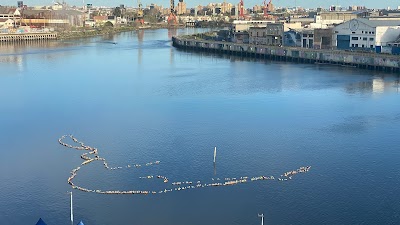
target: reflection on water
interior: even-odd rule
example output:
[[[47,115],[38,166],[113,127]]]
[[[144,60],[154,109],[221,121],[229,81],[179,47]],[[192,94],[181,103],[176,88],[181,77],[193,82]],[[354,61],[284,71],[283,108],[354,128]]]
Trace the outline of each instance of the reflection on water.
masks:
[[[138,53],[138,65],[141,65],[142,64],[143,50],[142,46],[143,44],[144,35],[144,31],[145,30],[141,29],[137,31],[137,39],[139,44]]]
[[[383,93],[385,89],[385,84],[382,78],[374,78],[372,82],[372,92],[375,93]]]
[[[169,180],[186,181],[193,177],[209,182],[216,178],[232,178],[239,174],[247,176],[277,174],[306,165],[313,165],[312,171],[289,182],[246,184],[224,188],[202,188],[191,191],[150,196],[112,196],[75,192],[75,218],[82,219],[87,224],[106,225],[124,225],[128,223],[176,225],[231,224],[258,224],[257,213],[264,213],[269,224],[369,224],[399,224],[400,195],[397,194],[400,181],[396,167],[400,169],[399,132],[400,123],[399,76],[349,68],[288,63],[204,53],[182,51],[171,47],[169,36],[195,32],[196,28],[177,30],[145,30],[79,40],[0,46],[0,133],[2,137],[0,152],[0,206],[0,220],[2,224],[32,224],[41,216],[49,224],[68,224],[69,200],[65,193],[71,189],[66,180],[72,168],[82,163],[76,151],[67,151],[55,141],[63,134],[70,133],[99,148],[111,165],[125,165],[160,160],[164,166],[148,167],[136,170],[127,169],[104,171],[100,165],[94,163],[80,172],[75,181],[84,187],[108,190],[153,190],[161,182],[138,178],[168,174]],[[213,149],[218,146],[218,165],[213,165]]]
[[[81,44],[74,42],[52,41],[32,41],[32,42],[0,43],[0,64],[15,64],[17,70],[21,72],[26,69],[26,59],[27,55],[34,55],[44,61],[51,61],[70,56],[69,52],[74,50],[73,47]],[[84,43],[88,43],[85,39]]]
[[[400,82],[399,76],[391,75],[385,75],[387,76],[381,75],[383,76],[375,76],[370,79],[370,80],[354,83],[347,85],[345,89],[347,93],[355,94],[356,93],[368,93],[381,94],[385,92],[393,92],[398,93],[399,91],[399,80]]]

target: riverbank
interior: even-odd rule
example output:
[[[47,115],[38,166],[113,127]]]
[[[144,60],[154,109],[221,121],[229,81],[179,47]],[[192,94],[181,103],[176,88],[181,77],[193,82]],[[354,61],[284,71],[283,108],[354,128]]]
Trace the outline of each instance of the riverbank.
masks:
[[[285,47],[247,44],[228,42],[221,42],[217,41],[200,39],[196,36],[186,36],[172,37],[173,46],[179,49],[191,51],[203,51],[215,53],[241,56],[245,57],[284,61],[299,63],[325,64],[329,64],[373,70],[392,72],[400,72],[400,57],[392,55],[373,53],[368,53],[352,52],[337,50],[311,49],[291,47]]]
[[[111,35],[126,32],[145,29],[164,29],[171,28],[170,26],[163,24],[148,24],[150,25],[136,26],[132,26],[110,27],[88,28],[74,28],[70,30],[64,31],[58,31],[43,33],[20,33],[10,34],[6,33],[4,34],[0,34],[0,42],[9,43],[32,41],[60,40],[86,38],[105,35]],[[178,25],[172,28],[184,28]]]
[[[91,37],[105,35],[114,34],[142,29],[141,27],[128,26],[124,27],[118,27],[116,28],[110,27],[91,29],[82,29],[82,28],[74,30],[65,31],[57,32],[50,32],[28,33],[14,33],[10,34],[8,33],[0,34],[0,42],[7,43],[25,42],[32,41],[39,41],[56,40],[75,39]]]
[[[137,30],[141,28],[140,27],[134,26],[127,26],[125,27],[114,27],[116,28],[111,27],[101,28],[83,29],[79,29],[70,31],[58,32],[58,39],[61,40],[69,39],[82,38],[98,36],[111,34],[115,34],[124,32]]]
[[[31,41],[46,40],[56,40],[58,37],[57,33],[53,33],[47,32],[49,33],[33,33],[13,34],[0,34],[0,43],[15,42]]]

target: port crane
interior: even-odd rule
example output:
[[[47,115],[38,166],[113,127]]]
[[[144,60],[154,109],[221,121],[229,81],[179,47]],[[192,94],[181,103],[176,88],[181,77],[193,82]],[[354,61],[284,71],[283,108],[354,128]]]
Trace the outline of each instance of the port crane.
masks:
[[[137,20],[142,26],[144,23],[144,14],[141,2],[141,0],[138,0],[138,11],[137,16]]]
[[[266,0],[263,1],[264,6],[263,10],[264,16],[264,18],[268,17],[268,9],[267,5]]]
[[[264,0],[263,3],[264,5],[263,10],[264,14],[263,17],[266,18],[273,18],[275,17],[269,14],[268,13],[272,7],[272,0],[269,0],[268,4],[266,1],[267,0]]]
[[[174,0],[170,0],[170,13],[168,17],[168,24],[173,25],[177,24],[177,19],[176,15],[175,8]]]
[[[244,12],[244,1],[242,0],[240,0],[239,5],[239,18],[241,19],[245,19]]]

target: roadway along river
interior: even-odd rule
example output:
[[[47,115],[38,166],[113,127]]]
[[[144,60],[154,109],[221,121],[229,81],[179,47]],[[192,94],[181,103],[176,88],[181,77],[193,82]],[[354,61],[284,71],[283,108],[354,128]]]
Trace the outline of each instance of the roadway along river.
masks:
[[[151,30],[90,39],[11,45],[0,45],[0,218],[1,224],[24,225],[35,224],[40,216],[50,225],[69,225],[69,190],[74,192],[75,224],[81,220],[88,225],[162,224],[167,225],[231,225],[260,224],[257,213],[265,213],[265,224],[345,224],[400,224],[400,137],[400,113],[399,76],[395,75],[333,66],[262,61],[201,53],[180,51],[171,47],[171,35],[196,32],[190,29],[177,31]],[[93,193],[74,189],[67,182],[71,171],[83,162],[80,157],[84,152],[59,145],[58,139],[66,134],[72,134],[85,144],[97,149],[107,161],[95,160],[82,167],[72,183],[88,190],[155,190],[157,194],[122,195]],[[178,189],[179,182],[190,181],[191,185],[221,183],[246,177],[261,180],[219,187],[196,188],[159,194],[166,187]],[[277,182],[280,175],[304,166],[313,166],[310,171],[283,182]],[[215,169],[212,162],[215,145],[218,150]],[[262,180],[274,175],[275,180]],[[76,143],[64,139],[70,146]],[[98,154],[86,155],[93,159]]]

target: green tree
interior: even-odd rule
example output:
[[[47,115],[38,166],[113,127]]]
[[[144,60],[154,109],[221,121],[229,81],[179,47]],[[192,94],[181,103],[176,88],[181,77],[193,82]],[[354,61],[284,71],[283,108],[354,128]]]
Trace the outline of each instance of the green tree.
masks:
[[[115,9],[114,7],[113,14],[113,15],[117,17],[121,17],[122,13],[121,9],[119,8],[121,7],[116,7]]]
[[[104,27],[110,28],[114,26],[113,25],[110,21],[106,21],[108,22],[104,23]]]

